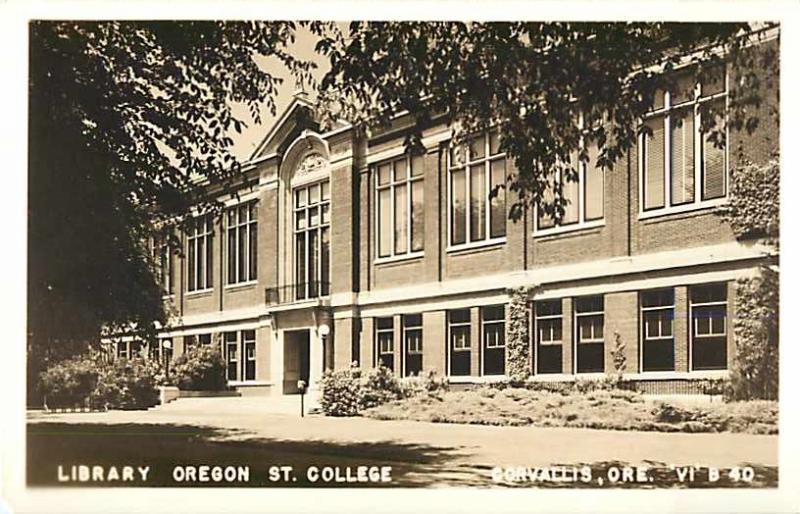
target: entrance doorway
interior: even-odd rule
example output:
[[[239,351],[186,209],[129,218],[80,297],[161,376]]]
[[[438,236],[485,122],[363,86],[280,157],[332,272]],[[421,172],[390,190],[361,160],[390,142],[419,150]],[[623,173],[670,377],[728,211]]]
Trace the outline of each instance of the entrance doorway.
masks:
[[[310,330],[302,330],[288,331],[284,333],[284,357],[283,394],[297,394],[300,392],[297,384],[298,380],[303,380],[308,387],[309,381],[310,368],[309,361],[310,339]]]

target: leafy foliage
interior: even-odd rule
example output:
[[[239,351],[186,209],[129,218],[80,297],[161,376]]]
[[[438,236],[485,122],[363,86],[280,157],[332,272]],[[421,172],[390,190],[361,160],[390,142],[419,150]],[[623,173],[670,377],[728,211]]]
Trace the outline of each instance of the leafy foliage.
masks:
[[[41,374],[42,390],[45,395],[45,401],[48,408],[65,407],[89,407],[103,409],[138,409],[151,407],[158,402],[158,388],[160,369],[157,363],[143,358],[108,360],[95,353],[77,355],[53,365]]]
[[[392,401],[420,395],[437,394],[448,389],[448,381],[436,377],[435,372],[430,371],[423,376],[399,379],[386,367],[380,366],[364,374],[356,366],[349,369],[334,371],[328,370],[324,373],[321,381],[322,395],[320,402],[323,412],[330,416],[356,416],[366,409],[372,408]]]
[[[83,405],[96,386],[98,378],[98,370],[96,361],[86,356],[83,355],[62,361],[41,373],[40,379],[42,384],[41,388],[47,407],[73,407],[79,405]]]
[[[321,99],[331,121],[343,118],[358,124],[388,127],[395,113],[407,111],[416,124],[406,143],[419,151],[422,131],[435,115],[446,114],[453,124],[458,141],[493,124],[501,125],[501,148],[513,161],[517,172],[509,177],[508,187],[518,194],[510,212],[513,219],[521,217],[525,208],[543,199],[551,172],[559,170],[573,182],[577,177],[577,160],[588,161],[587,146],[598,145],[597,164],[610,169],[636,142],[642,116],[652,108],[656,91],[690,93],[695,81],[720,78],[725,63],[743,71],[735,89],[729,92],[729,111],[726,119],[718,106],[704,105],[704,128],[713,142],[721,142],[725,123],[734,130],[756,130],[759,120],[752,107],[764,102],[764,91],[777,89],[777,46],[750,52],[749,41],[759,38],[746,23],[634,23],[472,22],[353,22],[346,33],[322,37],[316,48],[330,57],[332,67],[321,82]],[[561,217],[564,204],[561,184],[554,187],[554,201],[541,204],[546,213]],[[681,83],[672,71],[688,63],[692,80]],[[777,104],[770,113],[777,115]]]
[[[246,122],[233,115],[232,105],[245,104],[253,121],[260,121],[260,105],[275,113],[274,95],[280,79],[260,67],[256,58],[273,58],[305,83],[314,64],[296,59],[286,50],[295,38],[296,25],[290,22],[154,21],[107,21],[101,22],[35,21],[30,24],[29,209],[28,361],[29,391],[34,394],[39,371],[98,342],[101,328],[135,330],[143,339],[153,339],[154,322],[165,323],[160,290],[154,278],[152,258],[146,244],[152,234],[175,238],[171,223],[181,225],[188,206],[197,202],[202,192],[199,183],[221,184],[237,175],[241,168],[230,153],[231,134],[240,131]],[[311,23],[313,29],[323,31],[323,24]],[[213,209],[214,205],[201,204],[200,209]]]
[[[613,335],[614,339],[614,344],[611,353],[610,351],[615,372],[621,377],[625,373],[627,366],[627,358],[625,352],[626,345],[618,331],[615,331]]]
[[[531,375],[530,336],[529,292],[527,288],[517,288],[509,292],[509,319],[507,331],[508,336],[506,345],[507,357],[507,374],[513,383],[522,383]]]
[[[760,165],[749,161],[732,170],[729,202],[719,208],[719,213],[731,226],[737,238],[743,240],[760,238],[778,248],[779,242],[780,200],[780,173],[779,158],[777,154],[766,163]]]
[[[190,351],[181,355],[175,359],[171,378],[174,384],[184,390],[193,390],[216,391],[225,390],[227,386],[226,379],[226,364],[219,345],[215,344],[205,344],[193,347]]]
[[[103,366],[99,370],[97,384],[89,396],[89,404],[94,408],[119,409],[145,409],[157,405],[159,400],[158,381],[159,367],[155,362],[141,358],[132,359],[117,359]]]
[[[736,309],[737,315],[733,323],[736,352],[731,377],[729,396],[736,400],[761,399],[777,399],[779,380],[779,350],[778,346],[779,328],[779,273],[764,266],[759,277],[737,280]]]

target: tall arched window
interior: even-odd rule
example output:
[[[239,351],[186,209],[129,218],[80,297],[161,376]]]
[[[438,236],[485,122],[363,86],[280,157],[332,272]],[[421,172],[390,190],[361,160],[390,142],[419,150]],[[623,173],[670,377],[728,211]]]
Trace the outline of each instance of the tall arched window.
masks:
[[[330,244],[330,181],[324,181],[293,188],[294,223],[295,287],[294,298],[299,300],[328,295],[330,290],[329,282]]]

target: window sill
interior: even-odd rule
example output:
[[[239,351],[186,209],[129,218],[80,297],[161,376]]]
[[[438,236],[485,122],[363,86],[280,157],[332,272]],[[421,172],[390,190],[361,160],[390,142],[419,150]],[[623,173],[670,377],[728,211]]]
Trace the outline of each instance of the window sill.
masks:
[[[473,250],[493,249],[506,243],[506,237],[491,239],[478,242],[461,244],[453,246],[448,246],[445,252],[454,254],[463,253],[468,253]]]
[[[642,221],[667,217],[671,215],[684,214],[688,214],[710,209],[715,208],[727,203],[727,197],[722,198],[686,204],[682,205],[666,207],[647,211],[640,211],[638,219]]]
[[[251,288],[258,284],[258,280],[253,280],[249,281],[236,283],[233,283],[225,285],[224,288],[226,291],[242,289]]]
[[[209,288],[205,289],[191,291],[187,291],[184,296],[188,298],[195,297],[200,297],[209,295],[213,292],[213,288]]]
[[[564,226],[559,226],[551,228],[535,230],[533,234],[533,238],[546,238],[544,237],[566,234],[570,235],[594,229],[598,229],[605,226],[605,219],[588,222],[571,224]]]
[[[424,257],[424,251],[420,251],[407,254],[403,254],[394,256],[384,257],[379,257],[372,262],[376,265],[386,264],[409,261],[416,260]]]

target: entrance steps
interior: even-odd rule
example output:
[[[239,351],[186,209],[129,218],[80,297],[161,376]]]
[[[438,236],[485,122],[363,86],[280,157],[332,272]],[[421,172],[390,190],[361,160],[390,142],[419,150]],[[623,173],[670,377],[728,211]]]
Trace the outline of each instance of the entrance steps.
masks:
[[[221,416],[241,414],[245,411],[249,414],[256,413],[290,415],[300,415],[300,395],[283,395],[281,396],[238,396],[216,397],[182,397],[170,402],[151,409],[159,412],[176,414],[204,412],[217,414]],[[319,402],[314,399],[312,395],[306,395],[304,399],[304,409],[306,414],[319,409]]]

